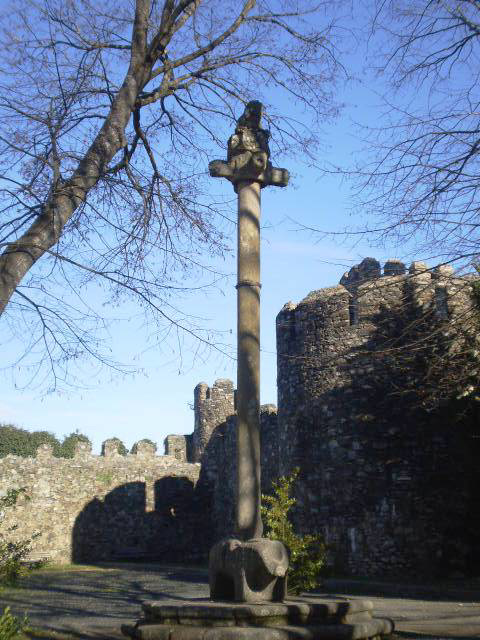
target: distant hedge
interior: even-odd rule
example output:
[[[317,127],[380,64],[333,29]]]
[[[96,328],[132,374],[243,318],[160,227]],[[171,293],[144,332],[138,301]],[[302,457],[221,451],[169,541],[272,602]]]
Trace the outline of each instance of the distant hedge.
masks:
[[[0,458],[4,457],[10,454],[25,457],[35,457],[38,446],[44,444],[48,444],[52,446],[54,457],[73,458],[76,443],[80,441],[90,443],[89,439],[86,435],[82,434],[77,431],[65,436],[61,442],[55,435],[47,431],[31,431],[9,424],[4,424],[0,423]]]

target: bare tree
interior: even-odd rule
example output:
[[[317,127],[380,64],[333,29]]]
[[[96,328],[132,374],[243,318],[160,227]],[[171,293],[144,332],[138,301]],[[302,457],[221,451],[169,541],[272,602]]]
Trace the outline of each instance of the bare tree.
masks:
[[[332,3],[305,0],[285,1],[143,0],[94,2],[90,0],[45,0],[4,7],[0,54],[0,179],[1,201],[0,236],[0,310],[5,328],[26,338],[25,354],[39,353],[32,375],[53,373],[53,387],[68,376],[68,363],[88,353],[103,360],[96,331],[104,321],[80,294],[85,283],[94,282],[116,301],[126,294],[163,326],[194,333],[199,340],[209,341],[176,307],[175,295],[189,286],[181,283],[193,269],[205,272],[201,255],[224,252],[226,244],[221,205],[213,205],[207,196],[206,166],[225,139],[225,130],[251,97],[263,99],[275,134],[276,151],[300,149],[314,153],[315,137],[311,124],[336,113],[332,94],[339,69],[335,48],[336,26],[327,13]],[[283,93],[311,116],[309,122],[294,120],[294,111],[279,119],[271,104]]]
[[[419,256],[465,268],[477,263],[480,255],[479,177],[480,171],[480,3],[475,0],[423,0],[414,3],[401,0],[377,1],[371,39],[376,69],[388,86],[384,94],[385,113],[379,129],[371,129],[368,139],[372,153],[362,158],[355,173],[359,181],[358,199],[370,217],[366,231],[381,239],[409,245]]]
[[[414,283],[419,273],[426,280],[422,303],[412,307],[407,298],[399,300],[398,324],[393,331],[389,317],[368,356],[386,359],[399,382],[392,393],[407,394],[412,404],[430,410],[453,399],[480,399],[478,380],[480,368],[480,327],[479,282],[474,278],[480,263],[480,4],[477,0],[419,0],[376,0],[368,5],[373,12],[368,44],[370,69],[376,77],[376,85],[384,110],[375,117],[379,125],[361,128],[368,148],[358,157],[354,169],[334,170],[353,179],[355,208],[363,222],[339,234],[344,238],[366,238],[372,244],[396,248],[400,255],[428,261],[410,274]],[[377,281],[384,288],[388,287],[388,278]],[[428,295],[433,283],[436,296]]]

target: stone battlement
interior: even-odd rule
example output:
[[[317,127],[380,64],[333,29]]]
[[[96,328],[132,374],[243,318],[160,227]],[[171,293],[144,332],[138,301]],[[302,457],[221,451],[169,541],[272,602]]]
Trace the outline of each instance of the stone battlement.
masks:
[[[76,443],[74,453],[73,459],[91,459],[98,460],[104,458],[121,458],[125,461],[137,460],[138,458],[155,457],[157,448],[155,444],[148,440],[141,440],[136,442],[132,448],[132,453],[124,455],[120,454],[120,443],[117,439],[113,438],[105,440],[102,444],[101,455],[99,456],[92,454],[92,447],[90,443],[80,441]],[[37,448],[35,456],[28,459],[39,459],[43,460],[51,457],[60,460],[72,460],[72,459],[60,458],[55,457],[53,453],[53,447],[48,444],[42,444]],[[9,454],[4,458],[13,459],[24,460],[28,458],[13,455]]]
[[[297,321],[301,323],[308,316],[323,316],[324,330],[328,332],[329,328],[335,333],[337,328],[366,324],[375,324],[382,314],[411,311],[426,313],[433,312],[438,319],[449,319],[454,323],[457,317],[472,305],[472,278],[468,276],[456,276],[449,265],[442,265],[431,269],[423,262],[413,262],[407,271],[405,264],[396,260],[390,260],[386,262],[382,271],[380,263],[372,258],[365,258],[360,264],[353,267],[342,276],[339,285],[314,291],[297,304],[288,302],[277,316],[277,327],[289,326],[290,333],[295,332],[293,325]]]

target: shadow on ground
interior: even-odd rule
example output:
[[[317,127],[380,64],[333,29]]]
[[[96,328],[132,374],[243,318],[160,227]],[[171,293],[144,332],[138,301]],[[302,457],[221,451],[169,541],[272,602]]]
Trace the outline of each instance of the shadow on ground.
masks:
[[[13,613],[21,617],[27,616],[31,627],[61,633],[67,633],[73,638],[109,638],[122,637],[119,631],[121,625],[138,617],[143,600],[158,600],[166,597],[182,599],[186,596],[195,597],[205,596],[208,591],[206,569],[184,569],[177,567],[156,567],[130,564],[122,566],[109,564],[101,566],[98,571],[69,570],[64,572],[43,570],[32,574],[21,581],[18,588],[7,589],[0,593],[0,608],[10,606]]]
[[[28,634],[29,640],[112,640],[122,638],[119,627],[138,618],[142,602],[146,600],[177,599],[194,599],[208,596],[208,576],[206,568],[173,566],[134,563],[122,564],[104,564],[89,570],[46,571],[34,572],[20,583],[20,588],[6,589],[0,593],[0,610],[9,605],[14,614],[20,616],[27,615],[32,628],[41,632]],[[393,583],[382,583],[382,593],[378,594],[378,583],[373,583],[368,589],[368,582],[363,580],[360,592],[350,589],[347,597],[368,599],[373,601],[375,615],[395,619],[397,638],[432,640],[480,637],[480,602],[470,599],[450,600],[440,599],[441,593],[431,588],[430,595],[421,593],[416,585],[416,596],[401,596],[402,585],[398,585],[395,593]],[[329,595],[340,592],[332,589],[327,581]],[[325,594],[315,594],[311,597],[325,597]]]
[[[414,580],[406,581],[398,581],[370,578],[332,578],[324,580],[324,588],[330,592],[340,594],[351,594],[364,596],[404,598],[433,602],[458,600],[475,603],[480,602],[480,579],[476,578],[468,579],[460,579],[440,580],[429,583]]]

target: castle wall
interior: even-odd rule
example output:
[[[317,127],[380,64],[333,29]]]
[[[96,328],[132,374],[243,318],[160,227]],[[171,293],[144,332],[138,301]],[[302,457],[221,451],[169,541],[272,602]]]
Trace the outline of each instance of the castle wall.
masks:
[[[406,384],[422,386],[414,366],[394,367],[394,360],[382,346],[388,337],[402,336],[415,314],[432,310],[432,318],[448,318],[451,324],[471,300],[446,270],[431,274],[423,263],[413,263],[408,277],[401,263],[388,263],[382,276],[378,262],[368,259],[343,277],[341,285],[313,292],[298,304],[287,303],[277,318],[278,386],[278,431],[281,473],[288,473],[297,465],[301,470],[297,490],[296,524],[304,532],[322,531],[333,546],[332,553],[340,571],[361,575],[430,574],[434,572],[464,570],[469,554],[465,522],[472,520],[471,479],[467,472],[461,434],[441,415],[424,411],[412,402],[412,396],[395,393]],[[453,287],[461,294],[452,297]]]
[[[15,508],[5,509],[2,528],[15,524],[17,528],[13,534],[18,539],[30,538],[35,530],[41,533],[34,541],[32,558],[47,557],[55,562],[88,562],[135,557],[148,557],[167,562],[195,560],[206,557],[208,551],[201,532],[209,528],[208,505],[201,504],[195,492],[201,465],[187,463],[170,456],[156,456],[154,447],[146,442],[138,442],[135,455],[120,456],[115,441],[106,441],[103,456],[93,456],[86,443],[79,443],[74,459],[55,458],[49,445],[39,447],[36,458],[24,458],[10,455],[0,459],[0,485],[4,495],[8,489],[25,487],[28,500],[21,495]]]

